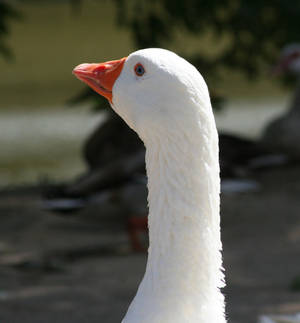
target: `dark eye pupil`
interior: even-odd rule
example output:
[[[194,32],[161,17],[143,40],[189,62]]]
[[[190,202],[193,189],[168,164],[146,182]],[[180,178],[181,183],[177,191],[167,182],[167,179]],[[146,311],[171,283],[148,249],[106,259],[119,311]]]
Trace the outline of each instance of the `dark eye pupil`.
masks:
[[[144,73],[145,72],[144,69],[142,65],[137,65],[139,66],[136,66],[135,70],[137,75],[142,76]]]

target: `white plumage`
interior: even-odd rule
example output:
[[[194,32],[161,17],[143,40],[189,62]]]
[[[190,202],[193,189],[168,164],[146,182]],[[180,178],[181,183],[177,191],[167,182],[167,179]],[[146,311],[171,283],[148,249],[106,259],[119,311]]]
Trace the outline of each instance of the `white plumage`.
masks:
[[[197,70],[188,62],[171,52],[160,49],[147,49],[133,53],[127,58],[122,71],[113,88],[113,98],[112,107],[138,134],[146,145],[146,165],[148,178],[149,226],[150,247],[146,272],[137,293],[122,323],[177,323],[190,322],[205,323],[209,322],[218,323],[225,322],[224,315],[223,297],[218,289],[223,286],[223,275],[221,271],[221,247],[219,217],[219,192],[220,188],[218,154],[218,138],[208,92],[205,82]],[[145,68],[145,74],[140,78],[133,73],[134,66],[140,62]]]
[[[172,52],[161,49],[145,49],[133,53],[125,60],[124,65],[112,88],[112,107],[142,139],[146,147],[146,166],[148,178],[149,228],[149,238],[150,242],[148,260],[145,275],[122,323],[225,323],[224,298],[220,290],[224,285],[222,267],[219,206],[220,183],[218,153],[218,137],[208,91],[205,81],[195,67]],[[136,67],[140,63],[144,69],[142,76],[137,74]]]

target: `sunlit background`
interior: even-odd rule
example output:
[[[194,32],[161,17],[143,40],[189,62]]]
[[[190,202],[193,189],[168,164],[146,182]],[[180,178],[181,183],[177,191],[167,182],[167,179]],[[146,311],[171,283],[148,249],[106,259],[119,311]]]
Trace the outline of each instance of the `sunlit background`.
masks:
[[[228,316],[231,323],[254,323],[262,315],[282,314],[293,315],[300,311],[300,205],[299,201],[300,185],[299,153],[300,113],[288,114],[297,86],[296,75],[287,69],[277,73],[283,47],[300,42],[300,5],[294,2],[267,4],[256,1],[220,1],[164,0],[160,1],[134,0],[0,1],[0,323],[42,323],[120,322],[135,292],[143,273],[146,260],[147,229],[143,221],[137,240],[131,236],[130,226],[135,216],[145,220],[146,211],[146,193],[143,161],[129,174],[123,172],[143,150],[110,112],[108,103],[90,91],[72,75],[73,68],[82,62],[99,62],[121,58],[140,48],[154,46],[173,50],[196,65],[208,83],[220,138],[222,187],[221,209],[224,262],[228,286],[225,290]],[[283,115],[288,116],[286,125],[264,140],[265,131],[272,121]],[[300,57],[300,47],[293,45],[298,53],[288,59]],[[285,140],[281,144],[280,133]]]
[[[81,172],[85,168],[80,153],[84,140],[101,121],[101,113],[93,113],[88,102],[72,107],[66,103],[84,87],[71,73],[74,66],[82,62],[96,62],[126,56],[136,48],[129,30],[117,25],[116,6],[108,1],[83,1],[79,8],[73,6],[67,1],[55,2],[43,2],[25,1],[17,6],[21,18],[10,23],[10,34],[6,41],[13,54],[13,58],[9,62],[2,57],[0,61],[1,76],[0,81],[1,96],[0,107],[0,135],[1,151],[0,162],[1,186],[30,183],[34,183],[46,179],[50,180],[67,179]],[[220,94],[226,96],[226,101],[221,112],[216,113],[216,118],[219,129],[239,134],[246,137],[255,138],[259,137],[265,124],[286,109],[290,90],[282,86],[278,80],[270,75],[271,66],[266,66],[259,78],[251,82],[240,72],[224,70],[223,79],[214,86]],[[213,53],[220,48],[220,43],[208,34],[192,36],[177,30],[175,39],[171,41],[169,48],[180,53],[185,52],[189,54],[197,52]]]
[[[115,10],[113,5],[106,2],[87,1],[83,3],[80,12],[75,11],[68,1],[56,2],[49,1],[40,3],[34,2],[19,4],[17,8],[21,15],[21,19],[13,21],[10,25],[11,31],[7,43],[13,54],[13,59],[9,62],[2,57],[0,62],[1,74],[0,138],[2,150],[1,155],[1,186],[16,184],[32,183],[45,179],[58,179],[69,178],[81,172],[84,167],[80,152],[84,139],[101,120],[101,115],[92,113],[88,104],[73,108],[66,103],[84,87],[72,76],[72,69],[81,62],[99,61],[122,55],[126,57],[133,47],[128,33],[115,25]]]

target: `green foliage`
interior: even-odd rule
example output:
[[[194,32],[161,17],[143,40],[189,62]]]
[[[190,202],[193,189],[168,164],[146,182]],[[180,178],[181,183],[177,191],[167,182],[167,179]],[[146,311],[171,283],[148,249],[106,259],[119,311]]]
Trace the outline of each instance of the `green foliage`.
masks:
[[[10,20],[18,18],[20,18],[20,16],[16,9],[8,2],[1,0],[0,1],[0,55],[4,56],[7,60],[12,58],[12,53],[10,49],[7,46],[5,42],[5,38],[7,37],[9,33],[9,29],[8,25]]]
[[[249,78],[255,78],[263,71],[262,67],[271,66],[284,45],[300,41],[300,1],[272,0],[274,1],[248,0],[122,0],[114,0],[117,10],[117,23],[121,26],[129,29],[138,48],[155,47],[163,47],[167,48],[175,41],[178,31],[183,31],[188,34],[199,37],[199,45],[192,55],[188,52],[180,52],[181,56],[185,57],[197,67],[209,82],[213,79],[216,85],[224,69],[240,71]],[[203,36],[209,33],[213,35],[213,40],[218,44],[225,39],[226,45],[215,55],[209,55],[203,49]]]
[[[224,66],[245,72],[250,78],[258,73],[262,62],[272,62],[278,51],[286,44],[290,42],[296,42],[300,40],[300,1],[275,0],[271,1],[251,0],[169,0],[115,0],[118,8],[118,20],[120,24],[130,29],[138,47],[162,46],[171,42],[175,37],[177,29],[183,29],[192,34],[200,36],[208,32],[212,32],[217,43],[222,36],[228,38],[228,46],[215,57],[205,57],[201,52],[195,53],[193,60],[198,67],[207,69],[209,73],[214,73]]]

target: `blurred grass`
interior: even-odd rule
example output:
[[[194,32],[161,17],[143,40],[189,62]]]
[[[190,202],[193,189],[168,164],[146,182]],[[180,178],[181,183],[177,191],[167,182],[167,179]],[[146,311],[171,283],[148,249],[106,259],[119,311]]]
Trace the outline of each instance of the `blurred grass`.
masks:
[[[18,2],[18,7],[23,15],[23,21],[14,22],[8,42],[15,56],[15,60],[11,64],[0,57],[0,145],[1,149],[0,160],[0,186],[35,182],[46,177],[52,180],[61,180],[70,178],[84,171],[85,166],[81,156],[81,147],[90,132],[100,123],[101,115],[94,115],[82,107],[65,109],[65,102],[79,92],[84,86],[71,73],[74,66],[80,63],[109,60],[127,55],[135,49],[129,32],[116,26],[115,7],[108,1],[100,1],[84,0],[80,12],[73,11],[71,6],[64,1]],[[251,83],[239,74],[224,70],[224,81],[217,85],[210,84],[211,88],[228,98],[228,106],[234,108],[222,111],[217,118],[218,125],[226,130],[235,128],[238,134],[246,129],[248,135],[256,136],[259,131],[255,119],[260,118],[265,120],[269,109],[279,111],[283,101],[275,98],[283,95],[284,91],[265,71],[265,77]],[[176,38],[169,48],[180,53],[192,54],[196,51],[203,51],[209,55],[213,54],[226,44],[226,39],[217,40],[209,32],[200,38],[188,34],[182,30],[178,29]],[[260,104],[266,99],[266,103]]]
[[[73,12],[71,6],[65,2],[34,2],[17,4],[24,17],[23,21],[15,22],[12,26],[11,36],[8,43],[15,56],[15,62],[9,63],[0,58],[0,67],[1,71],[0,86],[1,97],[0,108],[22,107],[27,106],[41,108],[48,106],[60,105],[76,93],[83,86],[71,74],[73,67],[79,63],[99,61],[126,56],[134,49],[129,33],[115,25],[115,7],[108,1],[95,1],[87,0],[82,2],[81,12]],[[228,97],[279,96],[284,92],[282,88],[270,78],[266,71],[265,77],[261,78],[255,82],[249,82],[238,73],[224,70],[224,80],[216,89]],[[212,55],[220,48],[226,44],[226,39],[218,40],[209,33],[202,38],[186,34],[183,30],[178,30],[176,39],[169,47],[173,50],[190,54],[196,49]]]
[[[80,155],[83,143],[91,131],[100,124],[103,119],[103,114],[96,116],[83,107],[72,110],[61,109],[55,111],[44,109],[40,111],[35,110],[13,111],[2,111],[0,115],[0,145],[1,149],[0,162],[0,187],[8,185],[28,183],[36,182],[46,178],[59,181],[69,179],[84,171],[85,165],[83,160]]]
[[[71,6],[64,2],[48,2],[19,4],[18,7],[23,14],[24,18],[22,22],[16,22],[12,25],[11,36],[8,42],[15,56],[15,62],[9,63],[0,58],[0,67],[1,71],[0,86],[1,97],[0,108],[19,106],[44,107],[48,105],[60,105],[76,93],[83,86],[71,74],[73,67],[82,62],[99,61],[128,55],[132,48],[128,32],[115,27],[114,8],[108,1],[97,2],[88,0],[83,2],[82,9],[80,13],[72,12]]]

